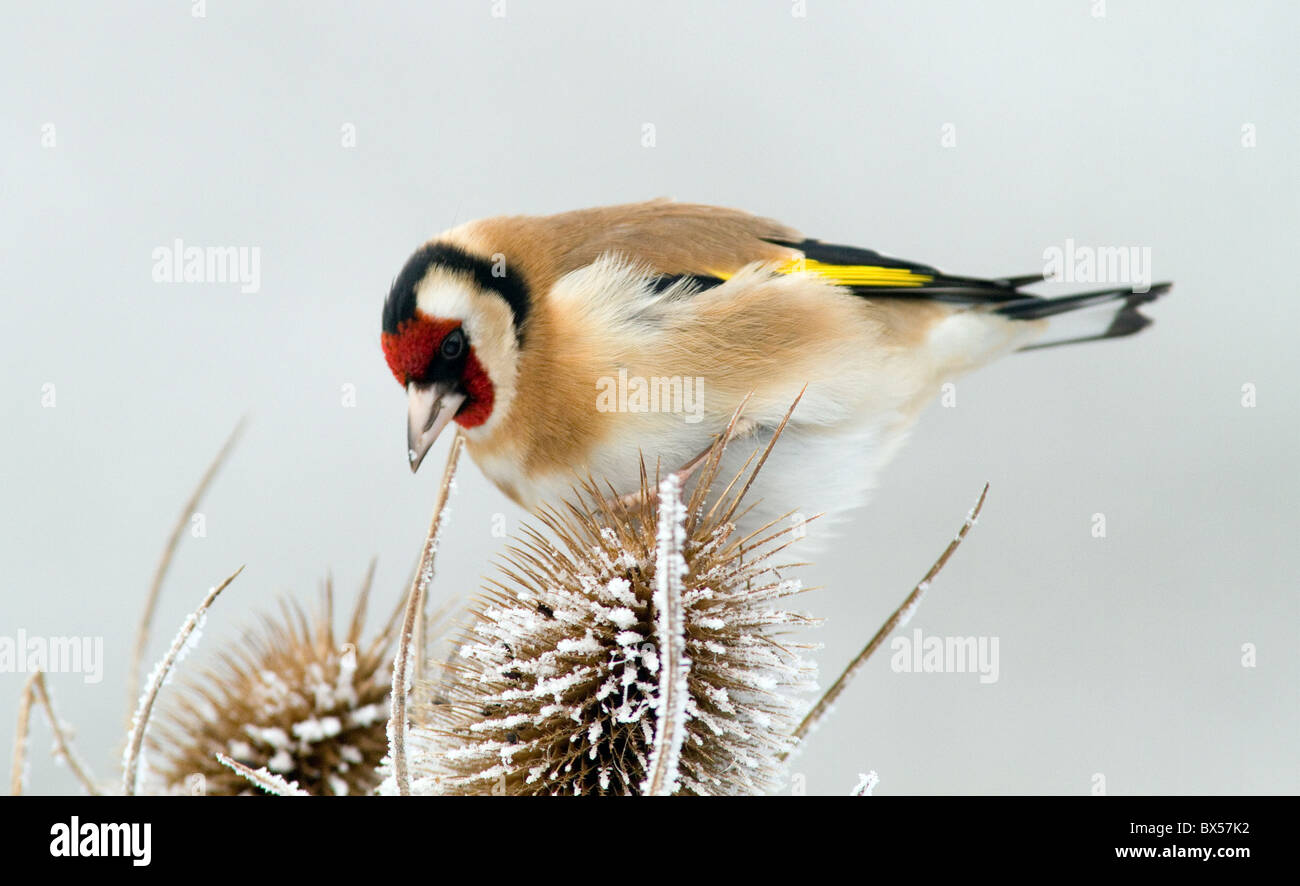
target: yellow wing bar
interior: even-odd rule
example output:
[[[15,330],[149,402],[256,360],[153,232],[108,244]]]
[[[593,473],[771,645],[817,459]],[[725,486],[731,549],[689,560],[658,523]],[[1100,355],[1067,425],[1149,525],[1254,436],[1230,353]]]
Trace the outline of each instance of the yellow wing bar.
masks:
[[[866,265],[827,264],[811,259],[791,259],[776,267],[777,272],[787,274],[805,272],[825,278],[839,285],[853,286],[918,287],[933,281],[933,276],[915,272],[908,269]]]
[[[908,269],[868,265],[823,263],[813,259],[791,259],[774,266],[772,271],[783,274],[808,273],[827,279],[838,285],[854,287],[869,286],[892,287],[919,287],[934,280],[933,276],[912,271]],[[723,280],[728,280],[732,274],[712,269],[709,274]]]

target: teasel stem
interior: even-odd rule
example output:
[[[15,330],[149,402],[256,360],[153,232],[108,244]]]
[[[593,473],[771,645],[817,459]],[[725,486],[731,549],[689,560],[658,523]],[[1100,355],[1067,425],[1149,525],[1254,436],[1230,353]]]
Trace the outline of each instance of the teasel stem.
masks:
[[[434,574],[435,561],[448,501],[465,438],[458,432],[452,442],[420,560],[408,594],[396,655],[394,659],[390,717],[388,727],[389,755],[399,795],[408,796],[411,790],[405,739],[408,726],[407,704],[413,670],[418,673],[425,655],[425,598]],[[411,658],[413,645],[420,660],[412,669]]]
[[[938,576],[977,520],[985,501],[989,488],[986,482],[975,505],[968,514],[963,525],[923,578],[811,709],[794,733],[795,740],[802,741],[818,725],[868,660],[892,632],[909,621],[932,582]]]

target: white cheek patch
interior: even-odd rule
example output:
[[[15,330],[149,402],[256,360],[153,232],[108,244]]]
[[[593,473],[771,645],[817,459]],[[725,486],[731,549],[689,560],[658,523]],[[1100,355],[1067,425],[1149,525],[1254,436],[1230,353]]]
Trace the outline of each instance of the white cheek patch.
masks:
[[[488,435],[503,421],[517,389],[518,363],[518,350],[511,309],[499,294],[484,291],[462,274],[435,267],[431,268],[416,288],[416,303],[418,311],[430,317],[461,322],[473,350],[494,388],[494,403],[492,413],[484,424],[465,432],[471,436]]]

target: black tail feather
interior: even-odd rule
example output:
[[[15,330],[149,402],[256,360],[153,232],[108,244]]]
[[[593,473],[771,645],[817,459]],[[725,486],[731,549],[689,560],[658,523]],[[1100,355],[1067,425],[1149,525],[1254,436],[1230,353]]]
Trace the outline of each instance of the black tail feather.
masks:
[[[1023,351],[1034,350],[1062,345],[1122,337],[1134,334],[1151,324],[1152,320],[1141,313],[1140,307],[1155,300],[1172,289],[1172,282],[1162,282],[1140,292],[1132,289],[1115,289],[1090,292],[1054,298],[1027,298],[997,307],[993,312],[1018,320],[1037,320],[1060,316],[1093,308],[1099,308],[1097,331],[1087,334],[1054,338],[1029,344],[1019,349]],[[1113,312],[1106,314],[1104,306],[1115,303]]]

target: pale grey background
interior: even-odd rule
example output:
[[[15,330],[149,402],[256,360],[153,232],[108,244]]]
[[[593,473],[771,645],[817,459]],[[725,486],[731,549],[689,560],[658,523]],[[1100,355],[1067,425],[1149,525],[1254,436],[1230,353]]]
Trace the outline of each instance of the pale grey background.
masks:
[[[414,480],[403,461],[404,399],[377,348],[382,295],[413,246],[456,221],[505,212],[546,212],[664,195],[753,209],[828,240],[862,244],[971,275],[1039,270],[1044,248],[1065,242],[1151,246],[1157,275],[1179,284],[1141,338],[1013,357],[960,383],[957,409],[934,407],[842,544],[809,572],[828,682],[947,543],[985,479],[993,484],[985,516],[912,624],[928,633],[999,636],[1002,680],[985,687],[972,675],[897,675],[878,657],[796,764],[812,793],[846,793],[868,767],[881,773],[880,793],[1087,793],[1099,771],[1112,794],[1296,792],[1299,660],[1296,649],[1297,361],[1297,11],[1289,3],[1109,2],[1103,19],[1089,2],[809,3],[802,20],[787,2],[523,2],[494,19],[489,0],[434,4],[209,2],[200,20],[186,3],[6,4],[0,36],[0,195],[2,582],[0,633],[103,634],[108,661],[102,685],[56,675],[51,688],[96,771],[112,776],[122,715],[126,648],[162,539],[202,468],[241,414],[252,415],[247,435],[206,503],[207,538],[186,538],[162,604],[152,659],[203,591],[242,562],[248,567],[209,619],[202,656],[287,590],[308,601],[328,569],[348,589],[377,554],[382,605],[397,599],[427,522],[445,441]],[[501,543],[489,533],[493,514],[522,515],[471,466],[464,474],[441,560],[438,595],[473,592]],[[179,236],[191,244],[260,246],[263,289],[152,283],[151,250]],[[48,731],[37,723],[32,788],[68,792],[73,782],[44,758]],[[9,738],[22,677],[0,674],[0,733]],[[1258,668],[1240,666],[1242,643],[1258,644]],[[1242,408],[1242,384],[1258,385],[1258,408]],[[44,383],[57,384],[57,408],[41,408]],[[357,407],[340,406],[342,384],[357,385]],[[1107,515],[1108,538],[1091,537],[1095,512]],[[343,124],[356,124],[358,146],[340,147]],[[1258,147],[1241,146],[1244,123],[1257,126]],[[56,125],[57,147],[41,147],[44,123]],[[956,125],[956,147],[940,146],[943,124]],[[657,146],[641,146],[642,124],[655,124]]]

